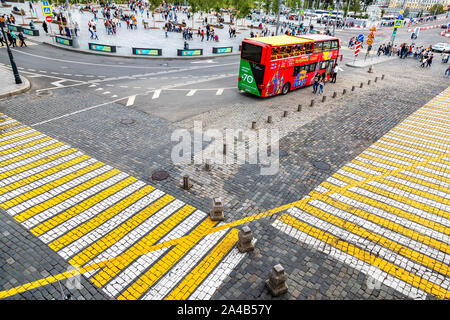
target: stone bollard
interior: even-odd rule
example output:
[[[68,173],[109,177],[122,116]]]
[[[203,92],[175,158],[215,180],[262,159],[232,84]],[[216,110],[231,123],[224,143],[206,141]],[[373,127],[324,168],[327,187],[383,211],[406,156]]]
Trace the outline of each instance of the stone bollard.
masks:
[[[254,122],[256,121],[252,122],[252,129],[256,129],[256,122]]]
[[[184,190],[188,190],[192,188],[193,184],[191,182],[189,178],[189,175],[185,175],[184,177],[183,175],[183,188]]]
[[[314,99],[312,99],[310,105],[310,107],[313,107],[314,105]]]
[[[385,75],[383,74],[381,78],[381,80],[384,80]]]
[[[243,130],[239,130],[238,135],[238,139],[239,141],[243,141]]]
[[[345,95],[346,93],[346,89],[343,89],[342,95]]]
[[[354,91],[355,90],[355,86],[352,86],[351,92],[352,91]]]
[[[272,116],[268,116],[267,123],[272,123]]]
[[[283,116],[283,117],[287,117],[288,113],[288,111],[284,111]]]
[[[211,166],[210,159],[206,159],[205,164],[205,170],[207,171],[211,171]]]
[[[269,278],[270,279],[266,280],[266,284],[269,289],[270,293],[274,296],[279,296],[287,292],[288,291],[288,287],[286,284],[287,276],[284,271],[284,269],[280,264],[276,264],[270,272],[269,274]]]
[[[221,221],[225,219],[224,217],[223,210],[223,206],[221,198],[217,197],[212,199],[212,207],[210,213],[210,219],[214,221]]]
[[[252,251],[254,250],[254,246],[252,242],[253,236],[251,230],[248,226],[245,226],[239,231],[238,236],[238,241],[237,246],[238,250],[242,253]]]
[[[361,82],[360,84],[360,88],[363,88],[363,83]]]
[[[226,154],[227,150],[227,145],[225,142],[223,145],[223,154]]]
[[[333,92],[332,98],[336,98],[337,94],[336,92]]]
[[[368,80],[367,84],[370,85],[371,84],[371,80]]]
[[[302,106],[303,105],[299,104],[297,110],[297,112],[301,112]]]
[[[369,68],[368,73],[373,73],[373,66],[372,64]]]
[[[326,100],[326,96],[323,96],[322,101],[323,102],[327,101]]]
[[[379,77],[375,77],[374,82],[377,82],[378,78]]]

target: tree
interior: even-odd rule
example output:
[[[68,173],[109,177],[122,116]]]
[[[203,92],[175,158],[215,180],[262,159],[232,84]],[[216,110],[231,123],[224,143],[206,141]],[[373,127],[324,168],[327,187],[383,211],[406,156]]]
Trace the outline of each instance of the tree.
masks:
[[[435,5],[431,6],[429,10],[428,10],[431,15],[434,15],[436,10],[436,14],[440,14],[445,13],[445,12],[444,8],[442,4],[433,4]]]
[[[236,18],[235,25],[237,28],[237,22],[239,18],[244,18],[248,15],[250,14],[252,8],[254,3],[253,0],[233,0],[231,1],[233,6],[236,11]]]
[[[151,13],[152,11],[153,21],[153,27],[155,27],[156,23],[156,19],[154,13],[156,8],[157,8],[161,5],[162,1],[163,0],[148,0],[150,9]]]
[[[385,11],[383,8],[381,11],[381,17],[383,17],[385,13]]]
[[[407,7],[404,11],[403,16],[403,18],[407,18],[410,13],[409,7],[408,9]]]
[[[194,28],[195,18],[195,14],[199,12],[201,10],[202,4],[202,0],[187,0],[187,2],[190,7],[190,11],[192,14],[192,28]]]

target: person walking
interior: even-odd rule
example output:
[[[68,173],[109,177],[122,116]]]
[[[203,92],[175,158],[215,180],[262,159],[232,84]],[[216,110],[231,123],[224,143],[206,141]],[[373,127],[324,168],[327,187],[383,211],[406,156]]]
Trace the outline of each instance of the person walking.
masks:
[[[319,82],[319,88],[318,93],[319,95],[323,94],[324,85],[324,81],[323,77],[322,77]]]
[[[7,33],[7,37],[10,44],[10,46],[15,47],[16,45],[16,37],[12,31],[8,31]]]
[[[316,94],[317,92],[318,87],[320,78],[320,74],[318,72],[314,77],[313,89],[313,93]]]
[[[446,77],[450,76],[450,65],[449,65],[445,72],[444,76]]]
[[[19,32],[18,36],[20,43],[19,41],[20,47],[26,46],[24,47],[28,47],[27,46],[25,42],[25,38],[22,32]]]
[[[48,26],[46,22],[44,20],[42,26],[44,31],[45,31],[46,34],[48,34]]]
[[[331,83],[336,83],[336,79],[339,68],[338,70],[338,64],[336,64],[333,70],[332,79],[331,78]]]
[[[426,68],[427,67],[431,67],[433,58],[433,54],[430,54],[426,62],[427,62]]]

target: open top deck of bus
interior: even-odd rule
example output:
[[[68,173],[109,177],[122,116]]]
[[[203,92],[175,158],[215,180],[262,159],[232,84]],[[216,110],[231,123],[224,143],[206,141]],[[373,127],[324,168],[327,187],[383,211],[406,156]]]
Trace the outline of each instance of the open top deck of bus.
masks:
[[[250,38],[246,38],[243,40],[250,40],[248,41],[258,42],[271,45],[272,46],[279,46],[292,45],[302,43],[306,43],[313,42],[313,40],[302,38],[301,38],[294,36],[282,35],[278,35],[280,36],[270,36],[264,37]]]
[[[312,34],[308,35],[301,35],[300,38],[304,39],[308,39],[314,41],[320,41],[333,40],[338,39],[335,37],[326,35],[318,34]]]

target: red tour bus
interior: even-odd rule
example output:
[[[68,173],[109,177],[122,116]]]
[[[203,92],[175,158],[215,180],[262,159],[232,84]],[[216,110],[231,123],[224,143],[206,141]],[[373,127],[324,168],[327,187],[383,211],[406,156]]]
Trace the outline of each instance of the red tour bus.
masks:
[[[249,38],[244,39],[242,43],[240,68],[238,82],[238,89],[263,97],[273,96],[281,93],[286,94],[291,90],[313,84],[315,73],[325,74],[325,81],[329,80],[339,55],[339,42],[338,38],[322,35],[302,35],[302,37],[281,35],[280,36]]]

